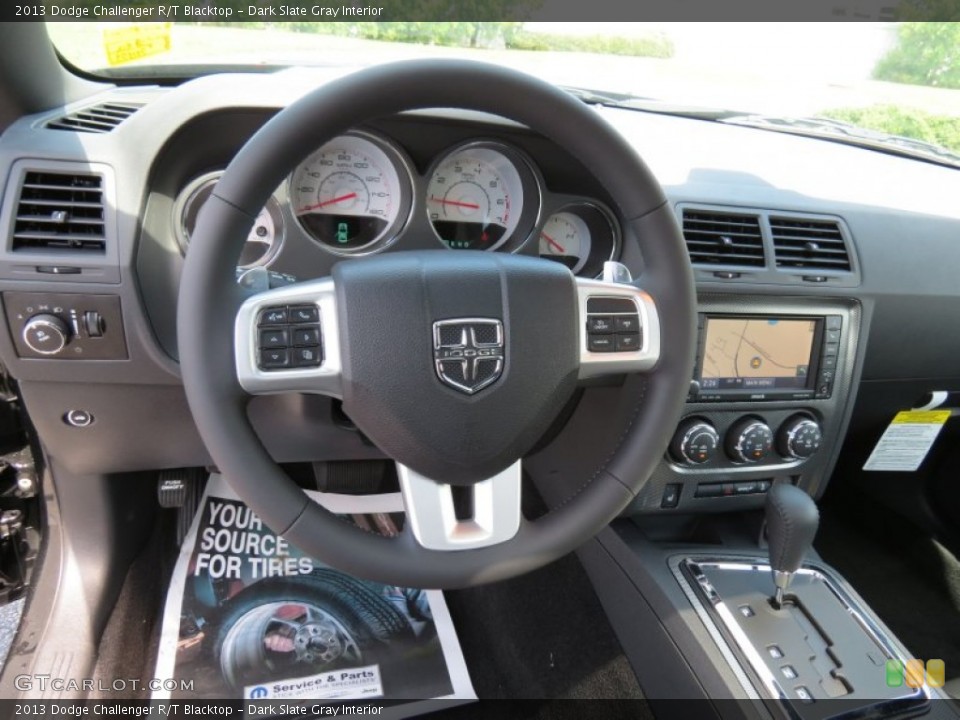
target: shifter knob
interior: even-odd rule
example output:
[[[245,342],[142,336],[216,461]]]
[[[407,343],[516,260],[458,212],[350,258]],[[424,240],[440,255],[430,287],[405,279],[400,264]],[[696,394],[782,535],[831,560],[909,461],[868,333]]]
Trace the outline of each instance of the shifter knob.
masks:
[[[768,491],[765,509],[770,562],[775,588],[774,604],[778,607],[782,604],[783,594],[788,587],[794,574],[801,566],[807,552],[811,546],[818,527],[819,515],[815,502],[806,492],[790,484],[776,484]]]

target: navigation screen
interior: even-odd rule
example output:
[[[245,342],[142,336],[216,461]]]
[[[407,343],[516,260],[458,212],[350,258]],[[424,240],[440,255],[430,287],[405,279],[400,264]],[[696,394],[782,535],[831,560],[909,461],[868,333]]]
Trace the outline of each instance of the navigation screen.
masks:
[[[808,376],[817,324],[817,320],[769,318],[708,318],[706,324],[700,382],[702,390],[802,389],[808,387]]]

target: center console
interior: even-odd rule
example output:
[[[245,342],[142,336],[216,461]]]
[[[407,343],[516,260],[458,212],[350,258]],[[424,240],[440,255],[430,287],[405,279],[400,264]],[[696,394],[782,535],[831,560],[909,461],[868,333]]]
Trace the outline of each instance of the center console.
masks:
[[[631,513],[668,513],[720,512],[761,507],[764,495],[776,483],[786,482],[801,487],[814,495],[819,494],[835,461],[847,419],[860,323],[860,307],[853,301],[804,298],[770,298],[703,295],[699,300],[697,353],[684,415],[664,458],[631,509]]]

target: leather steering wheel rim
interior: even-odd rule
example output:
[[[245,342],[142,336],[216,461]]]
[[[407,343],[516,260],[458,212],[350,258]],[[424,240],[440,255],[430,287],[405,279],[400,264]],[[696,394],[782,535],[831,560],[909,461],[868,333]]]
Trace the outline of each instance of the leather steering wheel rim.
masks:
[[[689,259],[678,224],[656,180],[630,145],[589,106],[541,80],[502,67],[467,61],[417,60],[370,68],[325,84],[279,112],[249,140],[230,164],[200,214],[181,277],[177,324],[182,379],[193,416],[209,453],[231,486],[271,529],[308,554],[338,569],[380,582],[417,587],[462,587],[500,580],[534,570],[575,549],[616,518],[639,493],[668,444],[688,391],[695,347],[695,294]],[[233,321],[245,296],[235,281],[235,263],[254,218],[271,193],[302,159],[304,148],[315,148],[363,122],[406,111],[440,106],[492,113],[523,124],[569,150],[609,191],[623,223],[625,243],[639,238],[644,268],[640,282],[656,301],[662,330],[660,360],[646,375],[645,390],[613,453],[569,500],[535,521],[523,521],[514,538],[497,545],[451,552],[425,549],[407,531],[389,539],[342,521],[311,501],[271,458],[246,416],[247,393],[240,386],[236,372]]]

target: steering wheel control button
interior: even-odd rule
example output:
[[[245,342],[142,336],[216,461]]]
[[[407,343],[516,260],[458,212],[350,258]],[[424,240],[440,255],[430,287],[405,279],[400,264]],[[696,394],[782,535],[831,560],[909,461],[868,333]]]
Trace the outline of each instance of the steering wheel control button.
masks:
[[[640,324],[639,315],[635,314],[630,315],[621,315],[615,316],[615,329],[617,333],[638,333],[640,330]]]
[[[615,324],[613,318],[609,316],[594,315],[588,317],[587,324],[587,331],[591,334],[612,334],[615,330]]]
[[[295,327],[292,332],[293,340],[293,345],[297,347],[314,347],[320,345],[319,327]]]
[[[297,347],[292,352],[292,358],[294,367],[316,367],[320,365],[322,361],[322,350],[318,347]]]
[[[259,367],[264,370],[281,369],[290,367],[291,363],[291,355],[289,350],[285,349],[261,349],[259,356]]]
[[[306,324],[319,322],[319,314],[317,306],[296,306],[289,308],[289,318],[291,323]]]
[[[285,348],[289,346],[289,338],[288,331],[284,329],[265,329],[260,331],[259,336],[259,343],[261,348],[268,349],[272,349]]]
[[[615,348],[617,352],[633,352],[638,351],[641,347],[642,342],[640,333],[619,333],[616,335]]]
[[[261,326],[270,325],[285,325],[288,321],[288,315],[286,307],[273,307],[262,310],[259,316],[258,324]]]
[[[616,349],[614,336],[610,335],[590,335],[588,338],[588,348],[590,352],[601,353],[614,352]]]
[[[93,415],[86,410],[76,409],[68,410],[63,417],[64,422],[72,427],[81,428],[88,427],[93,423],[94,419]]]

